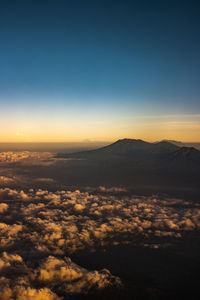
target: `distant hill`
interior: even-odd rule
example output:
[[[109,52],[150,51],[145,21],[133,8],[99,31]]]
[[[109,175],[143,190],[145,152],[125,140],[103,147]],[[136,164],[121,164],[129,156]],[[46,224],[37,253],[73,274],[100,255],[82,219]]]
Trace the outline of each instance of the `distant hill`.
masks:
[[[173,144],[180,147],[193,147],[197,149],[198,150],[200,150],[200,143],[190,142],[184,142],[184,143],[180,141],[172,140],[171,140],[166,139],[162,140],[162,142],[165,141]]]
[[[183,147],[188,146],[186,144],[180,141],[172,140],[165,139],[160,142],[167,142],[175,145],[181,147]]]

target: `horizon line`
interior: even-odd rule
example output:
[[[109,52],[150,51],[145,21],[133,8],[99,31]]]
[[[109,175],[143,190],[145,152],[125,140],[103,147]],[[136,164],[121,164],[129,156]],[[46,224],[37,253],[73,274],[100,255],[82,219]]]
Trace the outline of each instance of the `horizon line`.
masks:
[[[95,140],[97,141],[92,140],[88,140],[84,141],[85,140],[79,141],[0,141],[0,144],[61,144],[65,143],[78,144],[86,144],[108,143],[112,143],[121,140],[126,140],[124,139],[133,140],[141,140],[146,142],[153,143],[164,141],[169,142],[186,143],[200,143],[200,141],[185,141],[170,139],[163,139],[151,141],[145,139],[137,138],[117,138],[119,139],[105,140]]]

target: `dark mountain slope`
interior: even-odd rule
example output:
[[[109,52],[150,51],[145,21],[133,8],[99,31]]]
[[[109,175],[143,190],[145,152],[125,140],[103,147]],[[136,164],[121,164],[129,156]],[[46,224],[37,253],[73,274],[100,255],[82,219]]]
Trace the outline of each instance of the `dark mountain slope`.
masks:
[[[63,176],[69,172],[68,180],[76,183],[80,182],[84,185],[104,185],[108,186],[119,185],[127,186],[136,188],[140,186],[143,190],[146,187],[155,192],[159,190],[167,191],[175,189],[183,190],[187,188],[191,190],[195,189],[200,191],[199,187],[200,175],[200,152],[194,148],[190,147],[179,147],[166,141],[155,143],[150,143],[140,140],[126,139],[116,141],[116,142],[110,145],[94,150],[70,154],[59,154],[57,158],[69,158],[68,167],[63,170]]]
[[[181,148],[180,147],[169,142],[165,141],[160,141],[162,142],[159,142],[153,145],[157,146],[155,148],[155,152],[158,153],[170,153],[176,151],[177,151]]]
[[[181,148],[174,152],[173,153],[172,155],[174,160],[186,161],[187,160],[195,163],[199,161],[200,161],[200,151],[196,149],[193,147],[181,147]]]
[[[149,158],[156,155],[159,157],[173,152],[178,150],[180,148],[175,145],[165,141],[154,144],[155,143],[149,143],[141,140],[131,139],[123,139],[117,141],[110,145],[94,150],[80,152],[76,153],[68,154],[59,154],[58,157],[80,158],[91,159],[117,159],[121,158],[128,159],[132,158],[133,160],[138,158],[143,159]]]

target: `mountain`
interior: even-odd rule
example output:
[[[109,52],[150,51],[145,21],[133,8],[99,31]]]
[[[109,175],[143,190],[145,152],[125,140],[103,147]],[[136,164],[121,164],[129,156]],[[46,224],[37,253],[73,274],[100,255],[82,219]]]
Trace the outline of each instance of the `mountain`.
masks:
[[[121,139],[109,145],[93,150],[84,151],[75,153],[65,154],[58,154],[57,157],[67,158],[82,159],[98,161],[118,161],[123,160],[124,163],[136,162],[145,165],[145,163],[152,164],[156,165],[156,163],[160,163],[160,167],[167,164],[171,166],[172,164],[177,165],[184,162],[187,166],[200,167],[200,151],[193,147],[180,147],[174,144],[164,140],[160,142],[155,143],[151,143],[138,139]]]
[[[67,154],[62,154],[58,157],[84,158],[91,159],[118,159],[122,158],[127,159],[135,159],[137,158],[144,159],[157,156],[158,157],[177,151],[179,147],[173,144],[166,141],[155,143],[151,143],[138,139],[121,139],[107,146],[102,147],[94,150],[84,151],[75,153]]]
[[[195,190],[200,192],[199,188],[200,174],[200,151],[192,147],[180,147],[167,141],[163,141],[155,143],[151,143],[135,139],[121,139],[107,146],[102,147],[98,149],[68,154],[58,154],[56,158],[68,158],[68,169],[65,168],[64,175],[69,181],[73,179],[73,183],[81,182],[81,184],[89,186],[94,185],[99,185],[114,186],[118,185],[127,186],[144,192],[144,189],[148,189],[151,192],[157,192],[161,190],[168,193],[175,190],[184,191],[186,189],[191,191]],[[71,175],[66,177],[69,171]]]

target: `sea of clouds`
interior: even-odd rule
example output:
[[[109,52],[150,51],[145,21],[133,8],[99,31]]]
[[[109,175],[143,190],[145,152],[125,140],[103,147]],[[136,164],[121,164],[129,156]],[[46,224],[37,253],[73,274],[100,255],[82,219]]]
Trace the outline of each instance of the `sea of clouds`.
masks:
[[[7,151],[5,152],[0,152],[0,162],[1,164],[8,163],[6,164],[20,163],[26,165],[30,165],[35,164],[47,166],[54,163],[57,160],[54,158],[55,154],[54,153],[46,152],[41,152],[21,151]]]
[[[128,245],[153,248],[155,252],[160,248],[170,247],[187,234],[200,230],[200,204],[196,202],[192,203],[184,200],[158,196],[136,196],[130,195],[128,189],[121,187],[111,187],[85,188],[85,191],[59,189],[54,192],[50,189],[56,181],[52,177],[52,173],[48,173],[48,167],[63,162],[54,158],[53,153],[43,152],[25,152],[0,152],[0,159],[1,172],[0,179],[0,228],[0,300],[52,300],[65,299],[69,295],[86,294],[112,287],[123,287],[123,280],[106,269],[98,270],[89,270],[73,262],[70,257],[80,251],[94,252],[100,249],[106,249],[123,245]],[[46,167],[48,177],[30,177],[32,165]],[[19,175],[15,170],[24,170],[26,166],[26,172]],[[36,183],[43,187],[42,189],[36,188]]]
[[[0,188],[0,288],[1,292],[0,299],[4,300],[11,299],[62,299],[65,295],[81,293],[85,294],[95,290],[99,290],[113,286],[122,286],[123,284],[120,278],[112,275],[108,269],[90,271],[78,265],[70,259],[70,255],[82,250],[89,251],[95,251],[100,248],[113,247],[123,244],[129,244],[156,249],[162,247],[169,247],[169,239],[175,240],[179,239],[187,232],[200,230],[200,204],[194,203],[191,207],[191,203],[180,199],[170,199],[162,197],[145,197],[127,196],[124,189],[99,187],[96,191],[85,192],[60,190],[55,192],[40,189],[36,190],[30,189],[26,192],[9,188]]]
[[[54,184],[60,185],[54,179],[45,175],[45,177],[32,177],[31,175],[32,171],[31,171],[33,167],[37,168],[41,168],[46,169],[45,170],[48,175],[48,167],[55,166],[61,164],[61,168],[64,162],[65,163],[70,159],[61,159],[55,158],[55,153],[45,152],[18,151],[7,151],[5,152],[0,152],[0,187],[14,187],[18,186],[23,187],[27,187],[27,186],[31,187],[34,185],[40,185],[46,184],[50,187]]]

